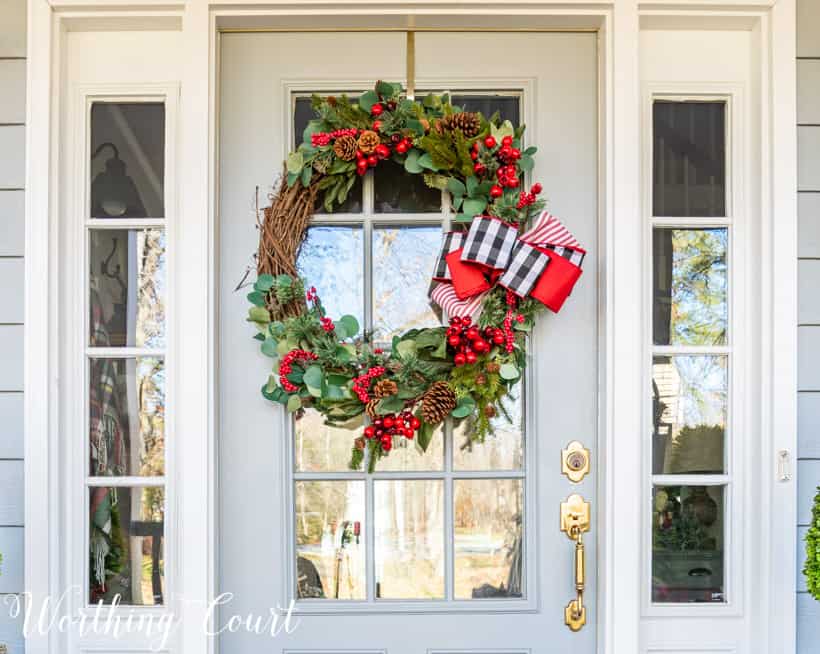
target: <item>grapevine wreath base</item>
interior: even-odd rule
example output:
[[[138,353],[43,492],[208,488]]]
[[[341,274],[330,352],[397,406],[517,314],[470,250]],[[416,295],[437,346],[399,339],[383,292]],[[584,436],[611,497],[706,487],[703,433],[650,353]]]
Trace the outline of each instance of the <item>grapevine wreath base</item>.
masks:
[[[429,95],[419,102],[404,97],[400,85],[380,81],[354,103],[346,97],[312,97],[316,118],[307,124],[301,145],[289,154],[280,185],[258,217],[257,279],[247,299],[252,303],[248,320],[255,325],[263,354],[273,359],[273,372],[262,389],[262,395],[294,412],[313,406],[330,425],[361,425],[361,433],[353,442],[350,468],[359,470],[366,460],[369,471],[395,447],[412,439],[423,452],[429,446],[435,427],[447,418],[470,421],[469,439],[481,443],[492,431],[492,418],[506,412],[503,401],[521,377],[526,362],[526,337],[537,313],[546,307],[557,313],[580,275],[585,252],[561,222],[544,210],[540,183],[522,190],[524,177],[534,166],[535,147],[521,148],[523,127],[453,106],[447,95]],[[375,348],[354,317],[347,315],[334,320],[327,316],[316,290],[298,276],[296,262],[306,229],[319,201],[328,212],[344,203],[357,178],[390,158],[411,174],[420,174],[428,186],[451,193],[455,230],[445,234],[429,292],[434,306],[450,317],[447,325],[411,330],[394,338],[388,350]]]

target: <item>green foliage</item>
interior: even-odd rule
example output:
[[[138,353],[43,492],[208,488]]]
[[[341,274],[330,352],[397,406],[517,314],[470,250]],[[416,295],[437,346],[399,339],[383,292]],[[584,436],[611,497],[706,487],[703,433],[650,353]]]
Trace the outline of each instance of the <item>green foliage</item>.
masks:
[[[814,502],[812,513],[812,520],[805,538],[806,555],[806,559],[803,571],[806,578],[808,591],[816,600],[820,601],[820,487],[818,487]]]

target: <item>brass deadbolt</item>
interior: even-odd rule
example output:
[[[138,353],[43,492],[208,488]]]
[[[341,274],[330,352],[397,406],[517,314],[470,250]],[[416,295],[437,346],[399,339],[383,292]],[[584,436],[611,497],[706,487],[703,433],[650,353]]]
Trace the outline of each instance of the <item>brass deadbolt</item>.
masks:
[[[586,448],[578,441],[573,441],[566,446],[562,451],[562,473],[567,476],[570,481],[574,483],[579,483],[590,472],[590,451]]]

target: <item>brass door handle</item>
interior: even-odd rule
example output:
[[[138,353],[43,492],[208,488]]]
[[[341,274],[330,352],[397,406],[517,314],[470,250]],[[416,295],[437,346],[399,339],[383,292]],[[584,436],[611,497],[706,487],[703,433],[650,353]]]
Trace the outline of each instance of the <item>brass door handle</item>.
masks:
[[[585,547],[583,541],[583,533],[590,529],[590,505],[579,494],[573,494],[568,497],[566,501],[561,503],[561,530],[565,532],[569,538],[575,542],[574,565],[574,576],[576,596],[571,600],[565,608],[565,623],[571,631],[578,632],[586,623],[586,609],[584,605],[585,577]]]

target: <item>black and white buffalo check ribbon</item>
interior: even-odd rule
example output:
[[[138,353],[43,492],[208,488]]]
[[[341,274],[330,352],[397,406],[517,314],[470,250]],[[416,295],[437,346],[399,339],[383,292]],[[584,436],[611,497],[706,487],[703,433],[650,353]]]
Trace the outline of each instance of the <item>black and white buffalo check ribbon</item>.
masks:
[[[550,266],[550,257],[544,250],[549,249],[579,268],[582,266],[585,252],[578,241],[556,217],[544,210],[535,221],[531,229],[519,237],[515,227],[493,217],[481,216],[474,219],[467,233],[451,232],[445,235],[433,277],[434,283],[431,287],[430,298],[450,316],[456,315],[478,317],[486,291],[469,297],[459,297],[452,283],[452,275],[446,260],[448,255],[461,249],[460,261],[480,266],[489,273],[497,271],[491,278],[520,297],[527,297]]]

